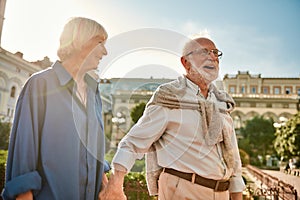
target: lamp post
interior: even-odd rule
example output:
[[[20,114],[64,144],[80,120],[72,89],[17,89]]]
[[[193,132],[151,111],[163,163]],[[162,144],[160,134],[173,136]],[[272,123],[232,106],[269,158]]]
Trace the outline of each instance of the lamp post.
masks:
[[[285,117],[281,116],[280,118],[279,116],[279,122],[277,122],[273,123],[273,125],[276,129],[276,133],[280,133],[282,130],[281,128],[285,126],[287,121],[289,120]],[[282,165],[282,163],[284,158],[281,156],[280,160],[280,164],[278,165]]]
[[[117,148],[119,142],[123,136],[123,134],[120,130],[120,125],[125,124],[126,120],[125,115],[121,112],[117,112],[115,117],[112,118],[112,122],[115,126],[116,127],[116,131],[113,130],[111,141],[111,148]],[[122,134],[119,133],[121,132]]]

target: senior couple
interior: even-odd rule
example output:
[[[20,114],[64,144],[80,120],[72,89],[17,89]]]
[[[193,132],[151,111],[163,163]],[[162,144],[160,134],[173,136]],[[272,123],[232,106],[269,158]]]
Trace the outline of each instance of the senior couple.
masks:
[[[103,200],[126,199],[123,189],[124,176],[130,171],[136,159],[140,159],[146,154],[147,184],[150,195],[157,195],[160,200],[182,199],[201,200],[224,200],[228,199],[241,200],[244,186],[241,174],[241,163],[232,119],[229,114],[234,108],[234,101],[226,92],[218,90],[213,83],[219,75],[219,60],[222,55],[212,40],[202,37],[192,39],[185,44],[180,60],[186,72],[176,80],[160,85],[147,104],[143,115],[121,141],[111,164],[112,172],[108,181],[105,173],[110,170],[110,166],[104,159],[105,139],[103,131],[102,107],[98,84],[92,72],[96,69],[101,58],[107,54],[105,44],[107,33],[103,26],[97,22],[88,18],[76,17],[66,23],[60,38],[60,45],[57,52],[59,59],[50,67],[31,76],[23,87],[18,99],[10,139],[7,163],[5,185],[1,196],[6,200],[14,199],[23,200],[86,200],[99,199]]]

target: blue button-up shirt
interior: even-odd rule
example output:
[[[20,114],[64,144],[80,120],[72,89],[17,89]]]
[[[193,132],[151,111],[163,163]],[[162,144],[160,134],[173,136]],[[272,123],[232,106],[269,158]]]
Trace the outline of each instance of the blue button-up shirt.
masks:
[[[70,75],[60,63],[56,62],[52,67],[34,75],[27,81],[19,97],[16,108],[14,121],[11,133],[8,156],[6,174],[6,184],[2,194],[5,199],[13,199],[19,194],[32,189],[35,199],[50,200],[81,200],[97,199],[101,186],[103,172],[109,168],[108,164],[104,160],[104,156],[105,146],[101,113],[102,107],[97,82],[88,75],[84,76],[87,84],[87,101],[86,106],[82,105],[76,95],[76,84]]]

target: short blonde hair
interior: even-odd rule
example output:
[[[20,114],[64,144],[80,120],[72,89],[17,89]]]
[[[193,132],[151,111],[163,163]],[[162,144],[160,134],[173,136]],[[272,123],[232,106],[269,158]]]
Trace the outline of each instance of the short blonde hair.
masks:
[[[74,17],[69,20],[65,25],[60,37],[60,45],[58,49],[57,54],[60,59],[60,61],[63,61],[67,58],[76,50],[81,49],[82,46],[92,38],[98,35],[103,35],[103,40],[107,40],[107,33],[103,26],[97,22],[93,20],[87,18],[79,17]]]

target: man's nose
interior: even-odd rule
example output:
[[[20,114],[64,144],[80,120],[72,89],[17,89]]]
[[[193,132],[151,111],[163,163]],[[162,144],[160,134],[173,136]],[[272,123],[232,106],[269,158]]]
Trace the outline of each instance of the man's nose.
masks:
[[[210,50],[209,55],[213,61],[219,61],[219,57],[215,55],[215,54],[212,50],[211,52]]]

